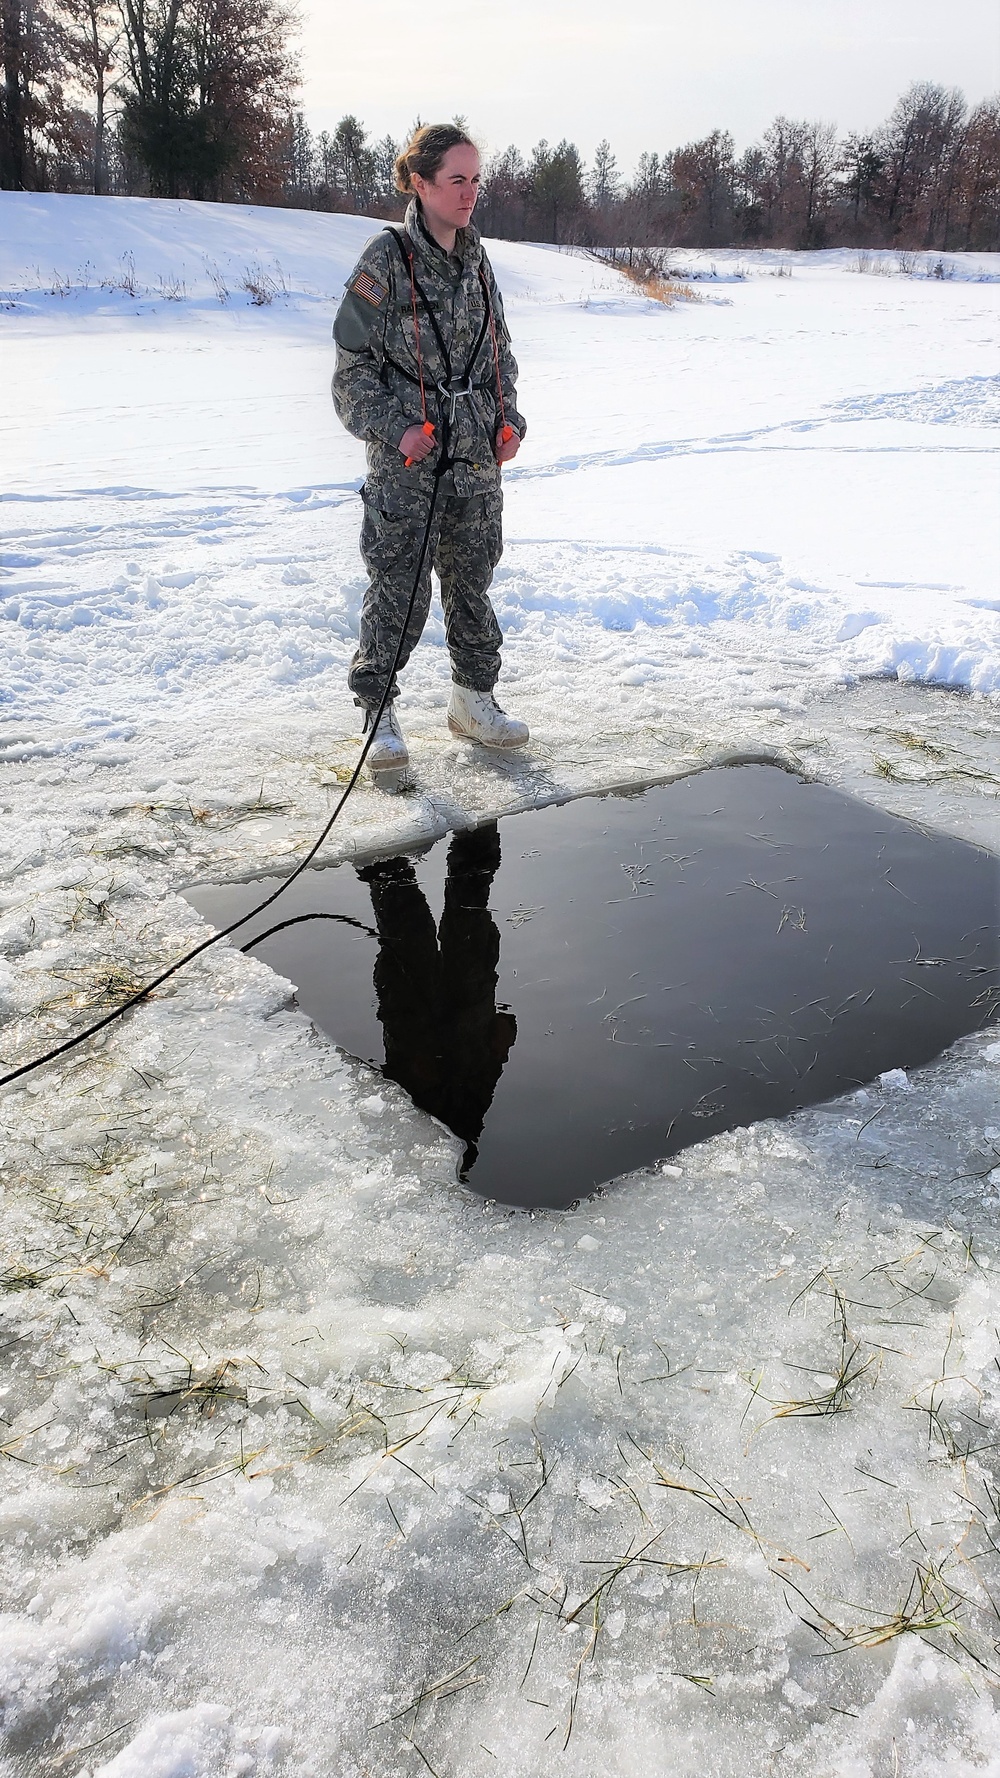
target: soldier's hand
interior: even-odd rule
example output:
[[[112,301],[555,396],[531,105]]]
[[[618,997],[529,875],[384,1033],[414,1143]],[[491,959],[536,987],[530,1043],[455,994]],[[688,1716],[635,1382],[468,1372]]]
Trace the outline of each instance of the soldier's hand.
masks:
[[[397,448],[403,456],[417,462],[423,462],[436,448],[436,440],[425,433],[421,425],[413,425],[404,432]]]
[[[498,431],[496,438],[496,459],[499,464],[511,461],[516,455],[520,447],[521,441],[520,437],[515,430],[508,440],[504,441],[502,431]]]

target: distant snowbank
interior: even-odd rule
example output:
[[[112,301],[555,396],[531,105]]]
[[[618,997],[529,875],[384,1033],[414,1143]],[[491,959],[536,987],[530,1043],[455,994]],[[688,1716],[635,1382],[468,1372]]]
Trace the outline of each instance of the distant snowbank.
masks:
[[[816,271],[979,282],[1000,282],[1000,254],[987,252],[946,252],[861,248],[802,250],[779,248],[676,248],[654,250],[666,265],[695,280],[737,281],[756,275],[779,276]]]
[[[165,200],[5,192],[0,192],[0,299],[24,293],[65,297],[90,293],[166,300],[222,300],[250,306],[255,299],[247,284],[269,280],[275,299],[285,295],[337,298],[364,245],[385,224],[367,217],[276,208]],[[533,244],[507,243],[502,246],[508,292],[538,296],[538,267],[543,267],[547,300],[579,300],[594,291],[627,289],[617,273],[578,253],[564,254]]]
[[[269,207],[214,204],[203,202],[0,191],[0,293],[69,296],[102,291],[132,298],[222,300],[250,306],[255,300],[248,283],[271,284],[271,294],[337,298],[365,242],[385,224],[368,217]],[[806,252],[778,249],[680,249],[664,251],[669,264],[691,280],[732,283],[753,277],[845,272],[972,281],[1000,281],[1000,254],[945,254],[846,249]],[[584,251],[539,243],[491,243],[491,252],[502,259],[508,292],[541,300],[574,301],[600,291],[628,292],[617,272]]]
[[[59,284],[98,289],[103,282],[119,289],[132,278],[143,291],[157,291],[161,280],[181,280],[191,296],[216,295],[215,274],[221,274],[235,292],[239,279],[255,266],[282,270],[290,286],[307,293],[337,293],[366,240],[378,225],[364,218],[242,206],[161,200],[2,192],[0,196],[0,286],[12,290],[58,290]]]

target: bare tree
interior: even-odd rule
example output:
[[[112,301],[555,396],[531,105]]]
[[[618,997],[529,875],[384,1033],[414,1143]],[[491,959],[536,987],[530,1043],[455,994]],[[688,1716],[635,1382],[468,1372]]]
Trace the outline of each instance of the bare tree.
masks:
[[[964,96],[956,89],[949,90],[928,82],[914,83],[897,103],[881,135],[879,145],[886,163],[886,218],[893,238],[906,238],[909,244],[934,245],[940,197],[950,163],[956,152],[964,130],[966,107]]]
[[[296,72],[287,41],[292,22],[291,9],[279,0],[184,0],[182,11],[183,40],[188,63],[191,105],[203,140],[211,146],[216,167],[205,176],[198,192],[191,177],[192,195],[243,198],[277,198],[283,181],[278,143],[284,129]]]
[[[156,195],[227,196],[240,197],[277,195],[281,186],[292,94],[298,70],[288,42],[295,14],[283,0],[122,0],[129,87],[123,110],[123,138],[147,168]]]
[[[21,190],[44,189],[58,157],[78,158],[80,148],[79,123],[64,94],[67,74],[67,46],[57,7],[39,0],[0,0],[0,187]]]
[[[623,227],[622,245],[630,247],[645,247],[663,241],[670,190],[669,160],[655,152],[644,151],[640,156],[634,177],[628,186],[623,205],[622,223]]]
[[[803,170],[809,126],[805,121],[794,121],[780,114],[766,130],[762,142],[765,169],[761,195],[766,223],[766,238],[787,245],[799,244],[805,225],[806,199]]]
[[[1000,96],[983,102],[973,110],[965,129],[962,177],[958,197],[960,244],[965,248],[997,248],[1000,244]]]
[[[3,77],[0,117],[0,187],[25,190],[34,169],[33,138],[38,119],[37,86],[44,55],[34,10],[15,0],[0,0],[0,71]]]
[[[801,244],[808,247],[819,247],[824,243],[827,212],[838,162],[838,145],[836,127],[830,123],[808,123],[805,128],[801,145],[801,171],[805,210],[804,236]]]
[[[193,160],[194,138],[189,111],[189,84],[181,27],[182,0],[121,0],[125,41],[127,90],[123,112],[122,133],[125,145],[147,169],[154,195],[179,196],[183,187],[185,164]]]
[[[105,189],[107,118],[108,97],[123,76],[117,54],[124,34],[117,0],[61,0],[69,59],[75,81],[85,97],[93,101],[93,146],[91,158],[91,190],[99,196]]]
[[[695,245],[719,245],[731,239],[733,224],[735,166],[733,137],[728,133],[716,130],[708,137],[678,150],[671,158],[670,167],[673,190],[678,194],[684,219],[684,239]]]
[[[491,157],[484,171],[482,193],[476,215],[477,224],[490,234],[515,238],[524,238],[527,230],[528,195],[530,188],[530,177],[525,160],[517,148],[512,145]]]

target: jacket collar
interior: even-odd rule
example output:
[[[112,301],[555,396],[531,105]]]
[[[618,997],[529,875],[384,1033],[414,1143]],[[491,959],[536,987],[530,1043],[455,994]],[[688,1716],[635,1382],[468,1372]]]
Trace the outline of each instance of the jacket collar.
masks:
[[[457,230],[455,250],[452,255],[447,255],[425,226],[421,204],[414,196],[408,204],[403,225],[418,257],[447,278],[450,264],[457,259],[465,267],[477,268],[481,259],[481,237],[471,222],[466,228]]]

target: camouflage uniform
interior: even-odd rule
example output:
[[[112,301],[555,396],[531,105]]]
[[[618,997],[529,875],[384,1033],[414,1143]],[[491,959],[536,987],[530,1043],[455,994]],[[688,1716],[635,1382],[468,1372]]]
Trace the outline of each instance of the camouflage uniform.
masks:
[[[432,565],[438,572],[454,681],[476,691],[491,692],[499,673],[501,634],[487,593],[502,550],[500,473],[494,445],[502,419],[480,267],[489,288],[496,327],[505,419],[523,438],[526,426],[516,407],[516,367],[494,276],[475,228],[459,229],[453,254],[446,254],[425,229],[416,199],[406,210],[404,245],[413,253],[416,282],[432,307],[455,381],[471,381],[472,391],[452,404],[437,388],[450,377],[434,327],[418,292],[417,313],[428,417],[435,426],[436,451],[422,463],[407,469],[397,445],[406,429],[423,421],[409,271],[397,244],[383,231],[369,242],[350,279],[333,328],[338,350],[332,390],[337,413],[347,430],[366,442],[368,461],[361,548],[371,582],[363,604],[358,648],[348,678],[358,703],[374,709],[383,693],[414,581],[443,442],[449,461],[440,479],[431,534],[399,666],[403,668],[425,625],[430,603]]]

